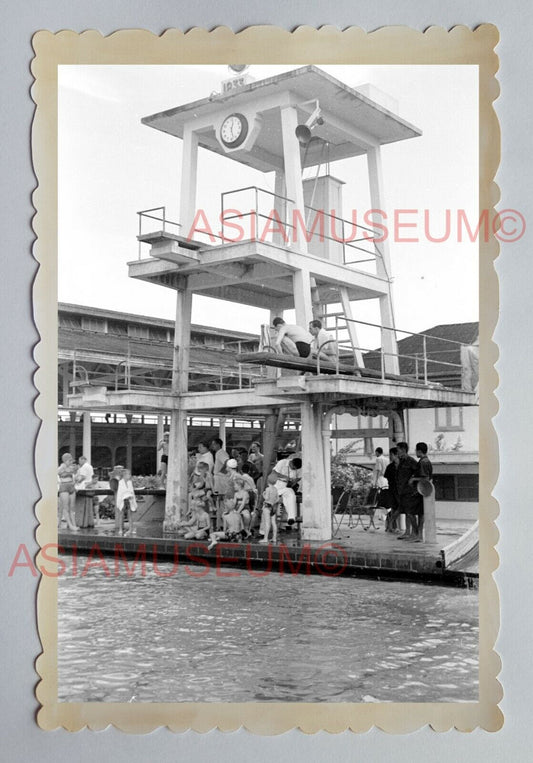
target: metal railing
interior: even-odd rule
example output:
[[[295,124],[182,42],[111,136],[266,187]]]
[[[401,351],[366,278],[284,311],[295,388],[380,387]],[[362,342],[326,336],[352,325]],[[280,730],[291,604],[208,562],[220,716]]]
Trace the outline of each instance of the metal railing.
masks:
[[[154,220],[161,223],[161,227],[160,229],[162,233],[173,232],[167,228],[181,228],[181,224],[170,220],[166,216],[166,206],[161,206],[137,212],[138,218],[138,259],[141,259],[141,247],[142,243],[141,238],[143,235],[147,235],[147,232],[143,233],[143,223],[147,220]],[[148,232],[152,233],[153,229]]]
[[[335,340],[339,349],[339,356],[344,349],[344,353],[353,355],[355,361],[357,353],[366,354],[366,361],[371,360],[377,356],[379,357],[379,368],[382,380],[386,378],[386,358],[398,358],[399,373],[407,379],[413,379],[418,382],[422,381],[425,385],[436,383],[430,377],[432,371],[450,369],[450,373],[461,375],[463,367],[461,363],[456,363],[433,357],[444,353],[470,346],[465,343],[421,332],[411,332],[393,327],[385,326],[371,322],[346,317],[343,313],[333,313],[324,317],[334,319],[334,326]],[[381,336],[379,349],[353,345],[350,338],[341,338],[341,332],[347,333],[349,323],[379,329]],[[407,337],[420,337],[422,346],[420,352],[399,352],[387,351],[384,346],[385,332],[390,332],[396,345],[398,340],[398,333]],[[450,346],[449,350],[428,350],[428,340],[446,344]],[[414,373],[402,373],[401,366],[401,359],[413,361],[414,367]],[[327,329],[331,330],[330,326],[326,323]]]
[[[78,351],[83,355],[83,350],[74,350],[72,364],[73,372],[70,388],[75,393],[88,386],[104,386],[113,391],[135,391],[170,392],[172,384],[172,365],[163,363],[157,358],[146,358],[146,363],[137,358],[125,357],[119,360],[114,359],[106,362],[105,358],[100,358],[98,365],[108,365],[108,371],[96,367],[91,368],[89,364],[81,365],[78,359]],[[265,366],[238,363],[233,367],[228,368],[220,363],[205,363],[195,363],[189,367],[189,387],[191,391],[201,391],[205,387],[207,391],[249,389],[258,381],[263,380],[266,376]],[[158,360],[157,366],[150,366],[150,360]]]
[[[191,228],[186,235],[190,241],[212,246],[249,241],[260,241],[280,244],[288,246],[297,244],[300,235],[308,246],[311,254],[320,255],[321,249],[329,248],[340,253],[342,264],[362,266],[366,271],[368,263],[375,265],[377,259],[383,257],[375,244],[381,234],[370,226],[364,226],[337,216],[331,211],[321,210],[309,205],[304,205],[303,213],[305,220],[293,199],[256,186],[248,186],[220,193],[220,232],[216,232],[211,224],[208,230],[201,228]],[[168,219],[165,205],[137,212],[139,245],[138,258],[141,259],[142,237],[154,231],[146,231],[146,220],[161,223],[158,232],[176,235],[173,229],[182,228],[182,224]],[[240,208],[229,207],[227,203],[230,196],[233,200],[238,196],[242,197],[240,202],[232,202]],[[244,229],[248,222],[248,230]]]
[[[375,248],[371,249],[360,245],[362,241],[370,245],[380,238],[381,234],[369,226],[363,226],[339,217],[332,213],[304,204],[305,221],[301,216],[293,199],[256,186],[248,186],[221,193],[220,217],[222,229],[222,240],[234,242],[244,240],[277,241],[285,244],[298,243],[298,227],[307,244],[311,244],[311,251],[317,243],[323,245],[327,242],[342,248],[342,262],[346,265],[362,264],[370,262],[374,263],[382,254]],[[238,237],[226,235],[225,230],[228,222],[239,220],[242,221],[248,218],[250,222],[248,239],[245,236],[243,226],[233,223],[233,227],[241,230]],[[226,208],[226,198],[247,193],[247,201],[240,204],[241,209]],[[369,256],[362,259],[347,260],[347,250],[361,252]],[[267,196],[271,204],[265,209],[262,203]],[[329,234],[325,229],[324,220],[329,223]],[[260,221],[266,222],[260,231]],[[351,231],[350,235],[345,235],[348,227]],[[341,235],[337,234],[340,225]],[[315,232],[318,225],[319,231]]]
[[[398,372],[403,378],[428,385],[440,383],[431,377],[432,371],[449,369],[450,374],[462,376],[463,364],[437,358],[434,355],[448,354],[450,350],[428,350],[427,343],[429,339],[450,345],[450,349],[458,349],[470,346],[464,343],[421,332],[417,333],[380,325],[372,322],[348,318],[342,313],[334,313],[324,316],[325,330],[334,335],[321,344],[313,358],[316,364],[316,373],[320,374],[325,362],[334,364],[336,375],[346,373],[349,364],[352,372],[359,370],[377,371],[382,381],[392,374],[387,368],[386,358],[397,358],[399,367]],[[381,334],[382,340],[378,349],[353,344],[350,337],[345,337],[350,323],[378,329]],[[385,349],[383,340],[385,332],[391,332],[396,345],[398,334],[421,338],[421,352],[393,352]],[[264,324],[261,329],[260,351],[277,353],[271,327]],[[413,373],[402,371],[401,359],[413,362]],[[379,369],[368,364],[368,360],[378,359]],[[327,323],[328,318],[334,320],[334,327]],[[361,364],[360,359],[367,363]],[[331,373],[331,366],[327,373]]]

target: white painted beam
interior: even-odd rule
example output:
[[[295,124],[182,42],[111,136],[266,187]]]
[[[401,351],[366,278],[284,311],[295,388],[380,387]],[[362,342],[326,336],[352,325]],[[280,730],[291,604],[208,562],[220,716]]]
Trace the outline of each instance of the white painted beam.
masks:
[[[382,256],[377,258],[377,272],[380,277],[389,282],[389,287],[387,291],[380,299],[381,326],[395,327],[394,312],[392,300],[392,291],[390,285],[391,269],[389,244],[387,239],[376,245]],[[386,211],[386,207],[383,184],[383,178],[380,148],[375,147],[368,150],[367,155],[371,201],[373,209]],[[395,331],[382,329],[382,339],[381,344],[386,354],[384,360],[385,370],[391,373],[399,374],[399,367],[398,350]]]

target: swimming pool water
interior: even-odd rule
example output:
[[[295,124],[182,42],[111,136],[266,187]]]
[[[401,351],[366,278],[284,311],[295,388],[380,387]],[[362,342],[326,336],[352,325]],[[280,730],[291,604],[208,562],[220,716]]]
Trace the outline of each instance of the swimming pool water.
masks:
[[[258,578],[243,570],[223,570],[236,573],[236,577],[219,577],[214,570],[199,578],[180,570],[166,579],[147,566],[145,576],[140,571],[107,578],[101,568],[90,570],[86,577],[70,576],[68,572],[59,579],[58,624],[59,701],[92,701],[143,702],[216,701],[239,702],[397,702],[478,701],[478,604],[476,591],[399,582],[272,573]],[[172,564],[158,564],[161,573],[172,571]]]

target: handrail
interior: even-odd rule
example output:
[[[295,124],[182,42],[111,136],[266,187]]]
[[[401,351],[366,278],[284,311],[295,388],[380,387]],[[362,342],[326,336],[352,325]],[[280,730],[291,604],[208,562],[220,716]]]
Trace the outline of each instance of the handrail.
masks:
[[[413,336],[420,336],[439,340],[445,342],[467,347],[471,346],[471,344],[465,343],[458,340],[451,340],[446,338],[442,338],[425,332],[413,332],[397,328],[369,322],[357,319],[346,317],[342,312],[338,312],[334,313],[330,313],[325,317],[333,317],[338,316],[343,318],[344,320],[368,326],[396,332]]]
[[[355,242],[365,241],[372,244],[380,234],[377,230],[345,219],[325,210],[320,210],[304,203],[304,212],[308,210],[320,214],[329,219],[341,222],[343,231],[341,238],[321,232],[320,235],[321,239],[331,241],[342,245],[343,259],[345,265],[351,265],[369,262],[375,262],[377,258],[383,258],[377,247],[373,252],[361,246],[357,246]],[[295,200],[267,189],[256,186],[247,186],[221,193],[221,217],[222,233],[226,221],[254,217],[256,221],[255,227],[257,230],[257,221],[261,219],[272,220],[272,216],[263,214],[259,210],[259,194],[266,194],[285,203],[295,205]],[[225,201],[228,196],[243,193],[249,191],[253,191],[255,195],[255,206],[248,212],[225,216]],[[347,239],[344,235],[345,225],[349,225],[353,230],[358,229],[375,234],[375,239],[364,235],[360,238]],[[346,246],[372,256],[369,258],[346,261]],[[284,229],[295,229],[296,225],[285,218],[281,223]],[[304,227],[308,235],[309,224],[307,220]],[[286,212],[283,217],[287,218]],[[227,239],[222,235],[223,240]]]

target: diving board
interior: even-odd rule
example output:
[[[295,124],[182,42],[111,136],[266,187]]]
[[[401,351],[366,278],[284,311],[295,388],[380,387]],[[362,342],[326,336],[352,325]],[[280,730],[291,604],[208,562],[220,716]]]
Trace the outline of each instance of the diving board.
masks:
[[[378,370],[361,367],[354,362],[348,363],[343,360],[338,362],[320,358],[319,363],[317,358],[306,358],[268,351],[264,352],[239,353],[236,360],[240,363],[248,363],[256,365],[261,365],[293,370],[303,372],[356,376],[377,379],[384,379],[400,381],[408,381],[412,383],[420,383],[415,378],[385,372],[383,376]]]

